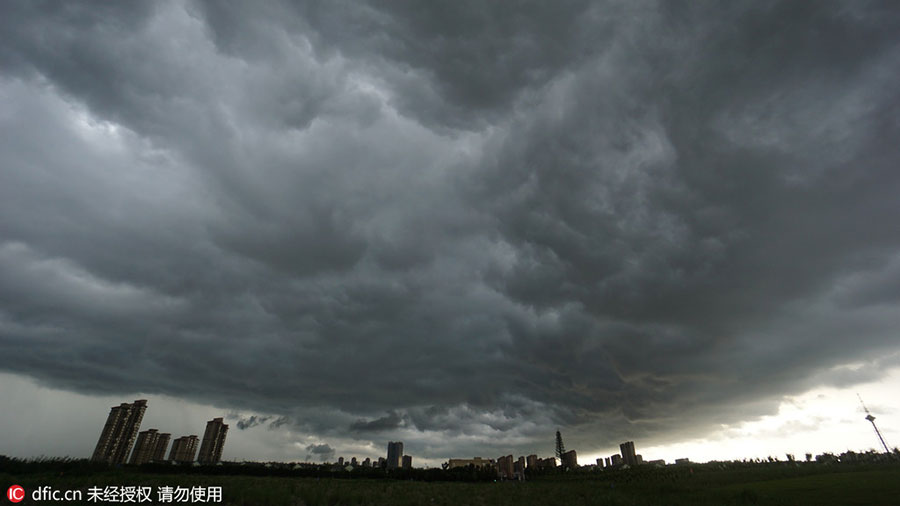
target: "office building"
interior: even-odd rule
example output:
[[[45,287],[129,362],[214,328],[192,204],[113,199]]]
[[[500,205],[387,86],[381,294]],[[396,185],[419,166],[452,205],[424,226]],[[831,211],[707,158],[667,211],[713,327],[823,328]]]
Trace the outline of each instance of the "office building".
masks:
[[[159,433],[158,436],[156,446],[150,461],[160,462],[165,461],[165,453],[168,447],[169,442],[171,438],[171,433]]]
[[[575,450],[569,450],[561,455],[561,464],[564,469],[575,469],[578,467],[577,458],[577,454]]]
[[[632,467],[638,465],[637,456],[636,458],[634,442],[630,441],[620,444],[620,450],[622,459],[624,463]]]
[[[139,433],[130,460],[130,464],[138,465],[150,462],[154,456],[159,437],[158,429],[149,429]]]
[[[118,406],[112,407],[92,456],[91,460],[98,462],[106,462],[112,464],[124,464],[130,453],[141,424],[147,405],[147,400],[136,400],[133,404],[123,403]]]
[[[403,442],[388,442],[387,457],[386,461],[388,469],[395,469],[401,467],[401,460],[403,453]]]
[[[223,423],[223,418],[219,417],[212,420],[208,421],[201,445],[199,450],[198,461],[202,464],[214,464],[220,461],[228,429],[228,425]]]
[[[194,435],[184,436],[178,438],[173,441],[169,457],[169,460],[180,463],[190,463],[194,461],[199,441],[198,436]]]
[[[403,455],[402,460],[402,468],[405,469],[411,469],[412,467],[412,457],[409,455]]]

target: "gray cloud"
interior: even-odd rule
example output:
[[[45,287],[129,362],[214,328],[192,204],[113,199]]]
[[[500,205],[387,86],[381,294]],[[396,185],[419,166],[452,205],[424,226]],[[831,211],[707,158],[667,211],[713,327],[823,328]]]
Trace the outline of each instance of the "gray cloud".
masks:
[[[149,392],[198,400],[256,414],[237,420],[240,429],[263,423],[330,439],[382,442],[400,436],[421,455],[438,457],[488,448],[531,451],[562,425],[570,442],[589,452],[628,437],[664,442],[697,435],[714,425],[771,413],[781,395],[828,383],[847,385],[876,377],[890,365],[880,361],[863,375],[833,368],[896,352],[899,229],[898,178],[898,13],[888,4],[747,2],[723,6],[646,2],[489,6],[482,2],[421,5],[329,2],[256,6],[171,2],[147,6],[88,7],[17,3],[3,5],[0,101],[0,355],[17,357],[1,368],[84,393]]]
[[[312,444],[306,447],[307,452],[309,452],[306,458],[309,461],[328,461],[334,457],[335,451],[332,447],[327,444]]]

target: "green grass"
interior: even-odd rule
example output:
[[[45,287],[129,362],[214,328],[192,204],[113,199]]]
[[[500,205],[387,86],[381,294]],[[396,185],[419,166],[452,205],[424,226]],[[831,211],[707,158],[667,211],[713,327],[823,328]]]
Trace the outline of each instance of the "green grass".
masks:
[[[14,483],[24,486],[28,494],[38,486],[50,485],[57,489],[86,489],[92,486],[118,485],[181,486],[222,486],[226,505],[331,505],[448,505],[520,506],[532,504],[545,506],[614,505],[735,505],[758,504],[789,505],[900,505],[900,464],[835,466],[802,465],[798,466],[757,466],[722,469],[712,466],[695,466],[693,472],[686,468],[642,469],[605,473],[574,473],[541,477],[527,482],[478,483],[405,481],[386,479],[353,479],[210,475],[194,474],[150,474],[137,472],[134,468],[112,469],[99,472],[38,472],[15,475],[0,472],[0,484],[4,489]],[[51,500],[34,503],[29,500],[19,504],[53,504]]]

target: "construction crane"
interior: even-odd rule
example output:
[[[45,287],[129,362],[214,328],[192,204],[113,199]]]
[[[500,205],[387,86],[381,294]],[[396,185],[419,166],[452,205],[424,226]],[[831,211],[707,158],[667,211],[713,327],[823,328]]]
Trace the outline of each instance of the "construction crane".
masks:
[[[857,395],[862,406],[867,415],[865,418],[867,420],[871,423],[880,441],[884,448],[885,452],[889,454],[891,453],[888,446],[885,441],[881,433],[877,427],[875,423],[875,418],[869,411],[865,405],[860,395],[857,392]]]

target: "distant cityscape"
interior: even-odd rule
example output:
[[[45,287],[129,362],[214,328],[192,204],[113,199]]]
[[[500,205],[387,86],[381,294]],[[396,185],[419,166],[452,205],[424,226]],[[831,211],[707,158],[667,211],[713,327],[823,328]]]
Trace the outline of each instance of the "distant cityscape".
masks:
[[[184,435],[173,440],[169,450],[172,433],[162,433],[154,427],[140,432],[140,426],[147,408],[147,401],[142,399],[112,407],[90,460],[114,465],[160,463],[211,465],[220,463],[229,426],[220,417],[208,420],[202,440],[196,435]],[[626,441],[619,445],[619,453],[596,459],[596,463],[579,466],[576,450],[566,450],[561,433],[556,431],[556,456],[543,457],[533,454],[516,458],[512,454],[494,458],[451,458],[440,467],[445,470],[467,468],[496,473],[496,478],[504,480],[525,480],[527,472],[560,469],[564,470],[587,469],[601,470],[626,469],[638,466],[664,467],[668,463],[663,459],[645,460],[641,454],[637,454],[634,441]],[[385,457],[359,459],[339,457],[332,466],[349,472],[358,467],[373,469],[413,469],[413,456],[404,453],[404,443],[399,441],[389,441]],[[821,462],[858,460],[868,455],[847,452],[839,457],[831,454],[816,455],[815,460]],[[886,454],[896,454],[898,450],[890,450],[875,427]],[[688,457],[674,460],[675,465],[692,464]],[[866,419],[874,424],[874,417],[866,410]],[[793,454],[785,454],[788,462],[796,461]],[[804,455],[807,462],[813,459],[812,453]],[[768,457],[768,462],[777,462],[778,458]]]
[[[139,432],[141,423],[147,407],[147,401],[142,399],[112,407],[91,458],[92,461],[118,465],[127,463],[137,465],[154,462],[194,463],[195,459],[201,464],[214,464],[220,462],[228,428],[221,417],[208,421],[202,441],[195,435],[188,435],[176,438],[173,442],[167,458],[165,456],[172,433],[160,433],[158,429],[154,428]]]

